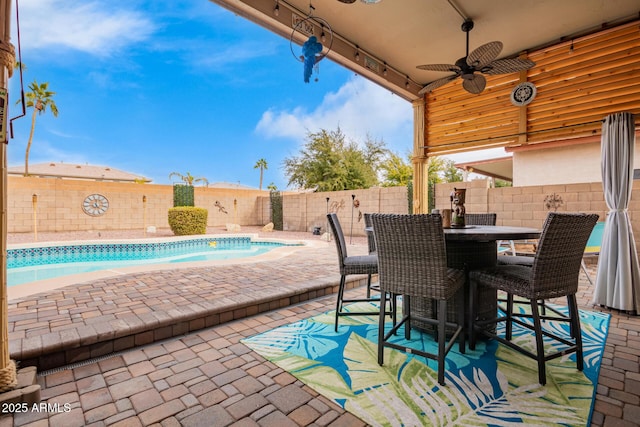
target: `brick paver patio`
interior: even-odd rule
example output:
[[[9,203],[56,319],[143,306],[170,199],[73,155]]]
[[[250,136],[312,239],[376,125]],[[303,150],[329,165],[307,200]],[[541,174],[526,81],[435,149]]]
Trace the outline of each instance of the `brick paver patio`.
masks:
[[[0,426],[230,426],[364,426],[363,422],[313,391],[239,342],[243,338],[333,309],[335,299],[334,292],[339,278],[334,244],[298,253],[274,262],[137,274],[66,287],[49,293],[10,302],[11,352],[14,358],[40,362],[44,369],[103,355],[107,356],[65,369],[54,369],[37,379],[42,387],[42,402],[49,404],[49,411],[0,416]],[[597,392],[593,422],[597,426],[638,426],[640,418],[640,318],[613,312]],[[591,288],[582,275],[579,301],[580,307],[590,309]],[[357,245],[358,252],[366,250],[365,245]],[[349,293],[363,293],[360,287]]]

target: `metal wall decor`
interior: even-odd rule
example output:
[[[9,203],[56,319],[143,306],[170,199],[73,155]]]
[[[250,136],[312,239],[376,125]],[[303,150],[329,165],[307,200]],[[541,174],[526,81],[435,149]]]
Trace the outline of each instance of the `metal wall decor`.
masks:
[[[83,211],[88,215],[93,216],[100,216],[106,213],[109,207],[109,203],[108,199],[104,196],[100,194],[93,194],[86,197],[83,202],[82,207]]]
[[[535,97],[537,93],[537,87],[532,83],[528,82],[524,82],[519,84],[512,90],[510,98],[513,105],[518,106],[523,106],[527,105],[532,102]]]

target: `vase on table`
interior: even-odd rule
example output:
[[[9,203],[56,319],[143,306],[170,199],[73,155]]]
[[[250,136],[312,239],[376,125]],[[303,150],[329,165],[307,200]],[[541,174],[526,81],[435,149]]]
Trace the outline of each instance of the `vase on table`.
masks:
[[[465,207],[464,205],[465,201],[466,189],[460,189],[454,188],[454,191],[450,194],[451,208],[451,228],[465,228]]]

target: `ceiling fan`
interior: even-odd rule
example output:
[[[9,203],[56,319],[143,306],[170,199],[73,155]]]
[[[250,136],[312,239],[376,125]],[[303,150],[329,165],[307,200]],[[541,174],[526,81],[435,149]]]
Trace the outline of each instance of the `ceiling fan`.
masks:
[[[481,73],[491,75],[512,73],[528,69],[536,65],[532,60],[518,58],[495,60],[502,50],[503,46],[502,42],[498,41],[489,42],[469,53],[469,32],[474,28],[474,22],[468,19],[463,22],[461,28],[466,34],[466,56],[457,60],[455,65],[447,64],[430,64],[417,66],[418,69],[430,71],[451,72],[456,74],[438,79],[426,85],[419,93],[420,95],[433,90],[459,77],[463,77],[463,87],[468,93],[479,94],[484,90],[486,85],[486,79]]]

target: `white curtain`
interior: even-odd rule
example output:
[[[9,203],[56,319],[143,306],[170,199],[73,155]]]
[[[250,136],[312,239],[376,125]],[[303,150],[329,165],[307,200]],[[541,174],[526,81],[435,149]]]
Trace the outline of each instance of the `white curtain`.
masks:
[[[601,165],[604,195],[606,203],[609,208],[601,248],[593,299],[593,303],[616,309],[636,312],[640,311],[640,270],[634,237],[627,208],[631,197],[635,140],[635,127],[633,113],[615,113],[606,117],[603,123],[601,148],[602,152],[602,161]]]

